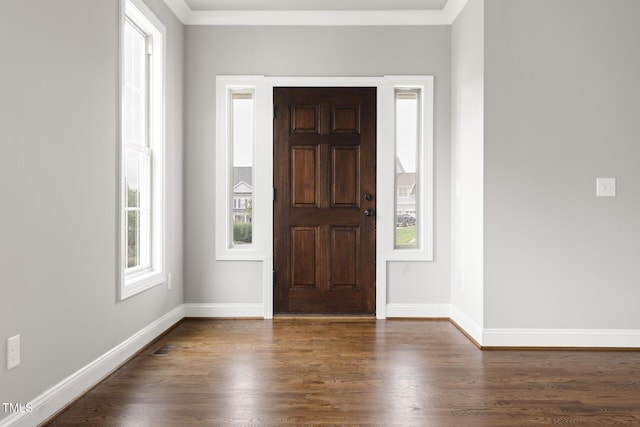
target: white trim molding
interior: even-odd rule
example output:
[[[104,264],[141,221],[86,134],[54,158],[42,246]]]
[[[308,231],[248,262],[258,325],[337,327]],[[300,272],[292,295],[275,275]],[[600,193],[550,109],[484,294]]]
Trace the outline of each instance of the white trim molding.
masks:
[[[266,25],[289,26],[355,26],[416,25],[451,25],[469,0],[449,0],[444,8],[440,10],[194,10],[190,8],[186,0],[163,0],[181,22],[186,25],[247,25],[262,26]]]
[[[273,314],[273,213],[272,209],[273,197],[273,113],[272,104],[274,87],[375,87],[377,91],[377,162],[376,267],[376,316],[380,319],[385,319],[386,305],[387,279],[386,273],[387,261],[430,261],[433,257],[433,160],[432,156],[433,136],[433,76],[326,77],[286,77],[253,75],[241,76],[230,76],[218,75],[216,79],[216,217],[216,259],[237,262],[259,261],[263,263],[263,293],[262,316],[269,320]],[[420,248],[413,250],[394,250],[394,231],[396,221],[394,206],[395,183],[393,174],[395,162],[394,148],[392,144],[385,145],[380,142],[394,140],[395,90],[400,87],[419,88],[422,92],[424,132],[424,174],[421,221],[426,236]],[[231,90],[251,89],[255,95],[255,157],[264,160],[256,163],[254,173],[254,220],[253,245],[249,248],[230,248],[228,239],[229,233],[229,147],[226,126],[228,118],[228,96]],[[254,306],[245,314],[237,307],[211,307],[193,310],[200,317],[253,317]],[[216,314],[220,311],[227,314]]]
[[[252,91],[254,101],[254,159],[265,159],[273,157],[272,130],[272,120],[273,102],[272,89],[264,76],[255,75],[251,76],[216,76],[216,199],[215,203],[216,217],[216,259],[231,261],[265,261],[271,256],[273,246],[271,239],[273,224],[273,175],[272,162],[254,161],[253,168],[253,243],[245,247],[234,247],[232,243],[232,190],[233,186],[232,177],[232,141],[229,134],[230,102],[233,91]]]
[[[450,320],[454,323],[483,349],[488,349],[496,347],[507,348],[529,347],[534,348],[607,348],[640,349],[640,329],[552,329],[498,328],[484,328],[466,315],[454,305],[450,305]]]
[[[190,18],[190,15],[194,12],[189,6],[185,0],[164,0],[165,3],[183,24],[187,24]]]
[[[488,328],[482,331],[482,348],[499,347],[551,347],[582,348],[640,348],[640,330],[603,329],[495,329]]]
[[[185,317],[216,318],[264,318],[264,305],[261,303],[185,303]]]
[[[417,182],[418,192],[416,201],[418,232],[418,248],[395,248],[396,211],[395,162],[396,157],[395,144],[386,144],[378,143],[377,196],[377,216],[386,219],[386,225],[394,225],[378,229],[378,239],[382,241],[377,253],[386,261],[433,261],[434,233],[434,171],[435,167],[433,154],[434,138],[434,75],[414,76],[390,76],[383,77],[387,86],[381,86],[378,95],[378,125],[380,129],[380,141],[396,141],[395,130],[396,104],[395,91],[401,89],[418,90],[420,95],[419,140],[419,155],[417,161],[418,178]],[[394,159],[394,164],[388,164],[388,159]]]
[[[469,0],[448,0],[448,1],[444,8],[442,12],[444,16],[444,18],[449,24],[453,24],[466,5]]]
[[[38,425],[45,421],[93,387],[118,368],[130,358],[165,332],[185,317],[184,306],[180,305],[156,320],[101,356],[44,392],[30,402],[31,412],[17,412],[0,420],[0,427],[28,427]]]
[[[465,314],[457,307],[454,305],[450,305],[450,320],[454,323],[472,339],[479,345],[483,345],[482,340],[483,335],[483,331],[482,326],[477,323]]]

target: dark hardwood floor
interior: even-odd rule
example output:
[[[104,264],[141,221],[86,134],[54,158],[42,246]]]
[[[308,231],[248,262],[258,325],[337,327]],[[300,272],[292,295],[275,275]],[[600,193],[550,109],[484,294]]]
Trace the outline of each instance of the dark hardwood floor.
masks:
[[[49,425],[116,426],[262,425],[278,426],[325,425],[454,426],[587,425],[640,425],[640,353],[605,351],[480,351],[448,321],[436,321],[303,318],[299,319],[253,320],[186,320],[105,380],[52,421]]]

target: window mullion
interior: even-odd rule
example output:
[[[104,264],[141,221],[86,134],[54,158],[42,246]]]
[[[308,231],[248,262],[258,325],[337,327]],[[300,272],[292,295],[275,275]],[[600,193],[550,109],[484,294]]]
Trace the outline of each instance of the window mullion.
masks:
[[[125,146],[126,150],[132,151],[147,155],[147,156],[151,156],[152,152],[152,148],[142,146],[137,144],[130,144],[130,143]]]

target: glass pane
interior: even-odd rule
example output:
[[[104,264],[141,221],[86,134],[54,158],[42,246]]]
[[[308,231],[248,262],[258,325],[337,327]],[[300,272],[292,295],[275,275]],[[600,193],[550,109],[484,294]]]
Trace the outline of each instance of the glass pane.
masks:
[[[232,233],[234,246],[247,245],[252,244],[253,220],[253,192],[254,134],[254,102],[252,93],[233,93],[231,117],[232,123],[233,170],[232,207]]]
[[[127,217],[127,268],[150,266],[151,229],[150,210],[151,193],[150,182],[150,156],[145,152],[139,152],[127,149],[125,156],[126,161],[125,168],[125,180],[126,202],[125,210]]]
[[[124,143],[147,146],[147,58],[146,51],[147,37],[133,24],[127,20],[124,29],[124,93],[122,117],[123,123],[123,133]]]
[[[127,268],[132,268],[140,265],[140,233],[139,212],[136,210],[129,210],[127,213]]]
[[[149,167],[150,157],[146,152],[127,150],[125,154],[125,189],[126,193],[125,208],[127,216],[127,268],[136,267],[145,267],[150,265],[151,237],[151,215],[150,211],[151,201],[151,172]]]
[[[418,217],[417,206],[419,163],[419,90],[396,91],[395,153],[396,157],[395,178],[395,205],[396,215],[395,248],[417,248],[419,243],[417,230],[419,226],[417,219]]]
[[[126,170],[125,183],[127,195],[126,200],[126,207],[140,207],[140,190],[139,157],[137,153],[128,152],[126,156]]]
[[[150,201],[150,170],[149,166],[150,158],[150,154],[146,152],[139,152],[127,149],[126,153],[125,178],[125,182],[127,194],[126,207],[139,207],[148,208]]]

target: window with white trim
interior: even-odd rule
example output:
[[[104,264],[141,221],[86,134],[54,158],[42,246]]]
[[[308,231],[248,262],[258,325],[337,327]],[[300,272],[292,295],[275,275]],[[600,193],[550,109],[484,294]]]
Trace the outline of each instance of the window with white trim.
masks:
[[[396,213],[395,248],[418,248],[420,234],[417,229],[421,226],[418,215],[420,190],[419,186],[420,164],[419,160],[421,153],[420,140],[420,89],[395,89],[395,184],[396,190],[395,209]]]
[[[163,164],[164,137],[163,76],[165,28],[144,3],[138,0],[124,0],[124,19],[122,24],[121,85],[121,132],[120,136],[121,170],[121,277],[120,298],[123,299],[164,282],[164,199]]]
[[[271,254],[270,233],[272,226],[272,170],[269,160],[272,156],[272,119],[268,113],[273,111],[272,94],[264,76],[216,76],[216,139],[215,242],[216,260],[255,261],[263,261]]]
[[[253,220],[254,156],[254,99],[253,90],[230,90],[230,109],[229,138],[232,154],[232,169],[233,179],[229,190],[233,198],[233,208],[230,213],[231,235],[232,248],[251,246],[253,242]]]
[[[387,93],[394,132],[388,136],[394,139],[394,145],[381,147],[383,160],[387,158],[393,163],[390,173],[383,171],[384,181],[392,185],[393,191],[379,195],[379,203],[388,202],[393,208],[388,211],[393,219],[393,233],[388,233],[389,229],[381,230],[385,240],[384,246],[389,249],[385,254],[386,260],[401,261],[428,261],[433,260],[434,235],[433,230],[434,161],[433,156],[433,122],[434,80],[433,76],[385,76],[390,84],[391,93]],[[388,200],[386,194],[392,196]]]

